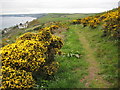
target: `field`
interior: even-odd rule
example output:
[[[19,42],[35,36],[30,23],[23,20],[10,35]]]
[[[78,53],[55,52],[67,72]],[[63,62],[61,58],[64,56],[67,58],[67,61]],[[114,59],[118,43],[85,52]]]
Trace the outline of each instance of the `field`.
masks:
[[[1,38],[2,38],[2,42],[1,47],[3,47],[3,52],[2,55],[4,55],[2,63],[4,68],[1,69],[3,69],[9,67],[13,69],[9,72],[11,72],[18,69],[18,70],[23,70],[27,73],[32,73],[32,77],[30,74],[28,74],[30,78],[34,77],[31,80],[35,81],[35,84],[28,83],[28,88],[34,88],[38,89],[43,88],[118,88],[118,53],[118,46],[119,42],[118,39],[119,35],[115,33],[120,31],[119,26],[115,23],[119,21],[115,19],[118,18],[116,14],[114,15],[112,14],[116,13],[117,9],[112,10],[108,13],[112,13],[110,26],[109,26],[109,22],[104,21],[107,19],[108,21],[107,13],[95,14],[57,14],[59,13],[53,14],[49,14],[43,17],[30,22],[28,27],[24,29],[19,29],[15,27],[12,28],[8,33],[4,33]],[[28,39],[26,35],[35,35],[33,34],[38,35],[39,37],[38,32],[42,33],[41,38],[44,33],[49,33],[43,30],[49,30],[52,32],[48,32],[52,35],[49,40],[52,40],[48,43],[45,35],[43,42],[38,45],[43,45],[41,44],[44,42],[48,49],[50,44],[51,46],[50,50],[54,50],[52,51],[45,51],[41,54],[40,55],[45,58],[45,63],[41,61],[38,64],[31,59],[34,64],[30,63],[30,67],[33,65],[33,69],[32,67],[29,72],[29,70],[22,66],[22,61],[17,63],[19,67],[16,66],[14,67],[6,63],[11,62],[9,58],[4,58],[6,54],[3,54],[7,49],[6,45],[7,46],[11,45],[11,43],[15,43],[16,46],[17,44],[18,49],[16,48],[19,51],[19,40],[27,40],[31,40],[32,41],[30,45],[33,44],[33,45],[37,43],[36,41],[40,41],[37,38],[33,41],[34,37],[30,36],[29,39]],[[3,88],[24,88],[24,82],[22,87],[16,84],[12,86],[10,79],[8,80],[3,76],[5,81],[2,83],[4,83]],[[59,67],[53,66],[57,63],[53,63],[55,62],[59,63]],[[29,34],[23,35],[23,34],[28,32],[31,32],[32,34],[27,33]],[[117,26],[112,27],[109,27],[113,24]],[[37,54],[37,49],[33,49]],[[45,70],[44,68],[49,71],[41,72]],[[62,39],[59,39],[59,38],[53,36],[58,36]],[[57,45],[56,47],[52,47],[52,45]],[[26,50],[31,48],[25,47]],[[5,85],[8,85],[7,80],[9,83],[9,87]],[[106,16],[104,20],[102,16]],[[40,46],[44,49],[44,45]],[[44,66],[39,67],[39,65],[39,64]],[[56,40],[56,41],[58,43],[52,42]],[[109,29],[106,29],[107,27],[108,26]],[[115,29],[114,31],[111,29]],[[25,45],[24,43],[21,45]],[[22,71],[21,71],[21,75],[22,75]],[[36,44],[35,47],[37,48]],[[57,50],[60,49],[61,51]],[[15,74],[18,73],[17,71]],[[105,26],[106,23],[107,26]],[[43,63],[45,64],[40,64]],[[12,64],[15,65],[17,64]],[[39,69],[36,68],[38,67]],[[2,74],[5,75],[7,74]]]

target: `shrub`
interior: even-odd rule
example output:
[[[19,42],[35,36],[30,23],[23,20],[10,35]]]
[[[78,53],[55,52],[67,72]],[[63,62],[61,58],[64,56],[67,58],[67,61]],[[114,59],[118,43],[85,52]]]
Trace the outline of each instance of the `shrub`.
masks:
[[[102,16],[107,17],[103,19],[104,24],[103,25],[103,36],[117,37],[120,37],[120,24],[119,26],[120,20],[120,16],[117,14],[119,13],[118,9],[120,9],[120,7],[114,11],[108,12],[102,15]]]
[[[33,33],[29,32],[22,35],[17,39],[15,43],[11,44],[10,44],[6,46],[1,49],[2,63],[2,68],[3,74],[2,72],[3,77],[2,84],[2,88],[8,89],[9,88],[20,88],[18,89],[25,88],[30,88],[34,87],[35,83],[35,82],[32,76],[34,72],[39,72],[40,75],[50,75],[54,74],[57,70],[59,66],[58,62],[55,62],[54,57],[54,55],[60,52],[59,50],[62,46],[63,44],[61,38],[58,37],[51,34],[50,28],[46,28],[44,29],[38,33]]]
[[[81,24],[81,19],[76,19],[78,20],[72,20],[72,24]]]
[[[85,27],[88,26],[94,29],[95,28],[100,24],[104,24],[102,25],[103,27],[103,36],[108,36],[113,37],[117,38],[115,37],[120,37],[120,24],[119,26],[120,20],[120,16],[118,15],[119,13],[120,7],[119,7],[115,9],[101,14],[94,16],[89,16],[82,19],[80,19],[80,23],[78,23],[78,20],[74,20],[72,21],[75,25],[77,23],[78,24],[82,24],[84,28]]]
[[[35,82],[33,78],[32,79],[32,75],[31,72],[27,72],[24,70],[17,70],[10,67],[2,66],[2,88],[8,89],[12,88],[17,89],[15,88],[20,89],[25,88],[23,89],[27,88],[25,89],[30,88],[33,86],[34,86]]]

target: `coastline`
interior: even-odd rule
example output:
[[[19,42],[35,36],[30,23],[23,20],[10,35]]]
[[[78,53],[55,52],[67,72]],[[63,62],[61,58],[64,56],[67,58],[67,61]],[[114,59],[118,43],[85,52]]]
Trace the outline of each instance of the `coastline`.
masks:
[[[1,26],[3,26],[3,27],[0,27],[0,31],[1,31],[5,29],[5,30],[11,28],[11,27],[15,27],[21,24],[25,24],[25,23],[28,23],[36,19],[44,17],[46,14],[13,14],[13,15],[0,15],[0,18],[1,20],[0,20],[1,21],[0,24]],[[9,23],[9,21],[12,21],[12,19],[15,19],[13,20],[14,23],[11,24],[11,23]],[[8,20],[9,20],[8,22],[7,22],[6,18],[8,18]],[[14,20],[16,20],[15,22]],[[17,21],[17,20],[19,20]],[[4,19],[4,20],[3,19]],[[10,19],[10,20],[9,19]],[[6,26],[5,26],[6,25]]]

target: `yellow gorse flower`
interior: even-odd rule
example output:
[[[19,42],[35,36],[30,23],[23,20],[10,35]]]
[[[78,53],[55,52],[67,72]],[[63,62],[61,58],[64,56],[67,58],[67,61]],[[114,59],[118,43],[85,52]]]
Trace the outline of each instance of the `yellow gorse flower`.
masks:
[[[112,10],[95,16],[89,16],[82,19],[80,19],[80,23],[76,23],[79,22],[76,18],[76,20],[72,20],[72,23],[77,24],[83,24],[84,27],[88,26],[92,28],[96,28],[99,24],[104,24],[102,25],[103,29],[102,28],[104,35],[105,33],[105,36],[120,37],[120,27],[119,22],[120,24],[120,19],[119,12],[120,8],[119,6],[116,10]]]
[[[18,89],[26,88],[30,88],[34,86],[35,84],[35,82],[32,76],[32,73],[37,72],[50,75],[54,74],[57,70],[59,66],[59,64],[53,60],[55,59],[50,57],[54,57],[54,55],[58,53],[60,48],[61,48],[63,44],[62,39],[56,36],[52,35],[51,30],[51,28],[58,28],[58,26],[54,25],[50,26],[52,27],[47,27],[41,30],[41,31],[37,33],[33,33],[29,32],[22,35],[18,38],[17,39],[15,43],[11,44],[8,45],[1,48],[0,53],[1,51],[2,61],[2,88],[20,88]],[[45,67],[47,68],[45,71]]]

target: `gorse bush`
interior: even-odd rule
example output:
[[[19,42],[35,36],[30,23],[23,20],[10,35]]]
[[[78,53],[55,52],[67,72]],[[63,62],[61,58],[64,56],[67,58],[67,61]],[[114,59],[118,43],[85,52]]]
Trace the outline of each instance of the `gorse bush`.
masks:
[[[29,32],[24,34],[17,39],[15,43],[11,44],[10,44],[6,46],[1,49],[2,63],[2,88],[20,88],[18,89],[26,88],[30,88],[34,87],[35,83],[35,81],[33,77],[32,78],[33,73],[37,72],[41,75],[50,75],[54,74],[57,70],[59,66],[58,62],[55,62],[54,57],[54,55],[60,52],[59,50],[62,46],[63,44],[62,39],[56,36],[52,35],[50,29],[44,29],[37,33],[33,33]]]
[[[76,19],[78,20],[72,20],[72,24],[81,24],[81,19]]]
[[[92,28],[96,28],[98,24],[99,25],[100,24],[100,20],[96,17],[92,18],[92,19],[88,21],[90,27]]]
[[[105,36],[116,37],[120,37],[120,24],[119,26],[120,20],[120,16],[118,15],[120,8],[120,7],[114,10],[109,11],[98,15],[93,16],[89,16],[82,19],[72,20],[72,24],[82,24],[84,28],[85,27],[88,26],[94,29],[95,28],[100,24],[102,24],[103,28],[102,31],[103,29],[103,35]]]
[[[43,30],[51,30],[49,31],[53,34],[56,32],[54,30],[58,29],[60,27],[57,25],[51,25],[51,26],[40,29],[40,31]]]
[[[107,17],[104,21],[105,23],[103,25],[103,31],[105,36],[119,37],[120,37],[120,23],[119,25],[120,21],[120,16],[118,14],[118,9],[117,11],[109,13],[109,17]]]
[[[12,88],[16,89],[14,88],[30,88],[34,86],[35,84],[35,82],[32,76],[32,73],[31,72],[27,72],[24,70],[17,70],[10,67],[2,66],[2,88],[8,89]]]
[[[84,28],[85,27],[89,24],[89,20],[91,20],[93,18],[89,16],[87,17],[86,17],[81,20],[81,25],[82,23]]]

